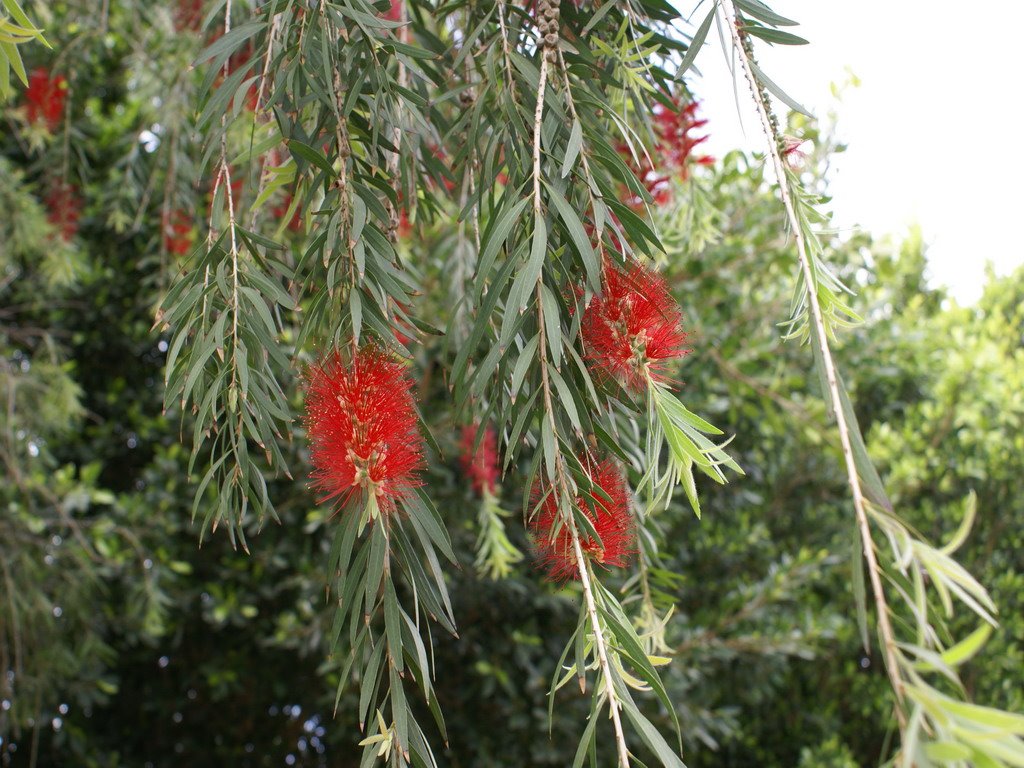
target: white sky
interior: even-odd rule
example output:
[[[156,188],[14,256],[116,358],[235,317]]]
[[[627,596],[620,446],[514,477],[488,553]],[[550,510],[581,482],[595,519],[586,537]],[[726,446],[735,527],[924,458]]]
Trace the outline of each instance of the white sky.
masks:
[[[756,42],[760,65],[770,78],[818,117],[837,111],[839,137],[850,147],[836,158],[831,176],[835,225],[844,230],[859,225],[877,235],[903,235],[911,223],[920,223],[928,246],[931,282],[946,285],[961,304],[975,301],[981,293],[986,261],[992,261],[999,275],[1024,262],[1024,236],[1017,230],[1024,219],[1024,158],[1020,146],[1024,131],[1018,36],[1024,27],[1024,2],[997,2],[969,8],[946,0],[859,0],[767,0],[775,11],[801,23],[791,31],[811,41],[808,46],[773,46]],[[696,62],[702,77],[690,80],[709,121],[709,153],[718,155],[738,146],[763,151],[764,141],[744,83],[739,84],[740,113],[721,44],[714,26]],[[848,80],[847,68],[861,80],[861,87],[844,90],[841,104],[831,95],[830,84]],[[698,25],[707,10],[704,4],[693,18]],[[680,5],[688,10],[696,4],[683,0]]]

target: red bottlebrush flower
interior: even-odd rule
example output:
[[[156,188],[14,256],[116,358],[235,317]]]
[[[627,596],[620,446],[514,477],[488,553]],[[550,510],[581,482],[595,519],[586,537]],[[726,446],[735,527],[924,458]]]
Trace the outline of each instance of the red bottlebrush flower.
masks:
[[[178,0],[174,15],[174,24],[176,32],[191,31],[198,31],[203,18],[203,0]]]
[[[176,209],[165,214],[163,222],[163,244],[166,251],[177,256],[186,255],[191,249],[193,242],[193,223],[191,218],[184,209]]]
[[[420,433],[412,391],[413,382],[406,374],[406,367],[377,346],[370,345],[360,349],[351,361],[343,360],[339,353],[333,352],[308,372],[305,421],[311,448],[313,486],[321,493],[320,502],[332,500],[340,507],[347,505],[354,495],[364,491],[375,496],[380,512],[386,515],[395,512],[398,502],[421,483],[419,473],[423,467],[423,439]]]
[[[654,129],[657,141],[651,157],[644,155],[635,160],[627,144],[620,144],[617,149],[636,176],[644,185],[656,204],[660,206],[666,205],[672,201],[671,174],[676,174],[683,180],[688,178],[691,164],[710,165],[714,163],[714,157],[695,154],[696,147],[708,139],[708,135],[696,136],[691,133],[705,126],[708,121],[696,117],[699,102],[693,101],[683,106],[679,106],[679,99],[675,98],[671,109],[660,103],[654,106]],[[629,195],[625,201],[627,205],[636,208],[642,207],[644,202],[639,196]]]
[[[634,527],[630,513],[624,474],[611,459],[596,464],[585,459],[582,464],[587,468],[593,484],[609,498],[604,498],[594,490],[592,507],[584,496],[577,496],[574,505],[589,518],[598,536],[597,540],[583,532],[579,532],[581,550],[588,559],[603,566],[625,566],[636,549]],[[553,534],[559,519],[558,501],[553,493],[548,493],[530,526],[534,535],[538,564],[548,571],[549,578],[557,582],[579,578],[580,573],[570,530],[563,522]],[[533,490],[533,504],[537,506],[544,491],[539,481]]]
[[[73,185],[61,181],[54,184],[48,191],[44,199],[44,203],[47,208],[47,219],[60,233],[63,241],[70,241],[78,233],[78,224],[81,213],[81,201],[78,195],[78,189]]]
[[[403,9],[402,0],[391,0],[391,2],[388,10],[381,14],[380,17],[388,21],[397,22],[401,21],[402,13]]]
[[[28,119],[30,123],[44,122],[51,134],[58,128],[63,117],[67,95],[67,80],[61,75],[51,76],[45,68],[38,68],[30,74],[28,87],[25,93]]]
[[[490,426],[486,427],[482,438],[477,445],[477,425],[463,427],[462,433],[461,448],[462,452],[460,459],[464,472],[470,480],[474,492],[482,496],[486,493],[493,494],[497,486],[499,477],[497,438],[494,428]]]
[[[406,239],[413,233],[413,225],[410,219],[410,208],[407,204],[405,194],[398,190],[394,209],[397,213],[397,223],[395,226],[395,234],[398,239]],[[413,199],[415,202],[415,195]]]
[[[710,165],[715,161],[711,156],[695,154],[695,149],[708,139],[708,135],[698,136],[692,135],[694,131],[701,129],[707,124],[707,120],[696,117],[700,102],[692,101],[684,106],[680,105],[678,98],[673,99],[674,108],[669,108],[662,104],[656,104],[654,108],[655,131],[658,137],[658,150],[665,165],[677,171],[684,181],[688,176],[690,164]]]
[[[399,219],[397,227],[397,234],[399,238],[404,239],[408,238],[412,232],[413,227],[409,219],[408,212],[404,206],[400,208],[399,215]]]
[[[685,355],[684,345],[687,336],[682,328],[682,313],[662,276],[638,263],[632,263],[624,271],[609,264],[604,265],[602,294],[594,297],[584,312],[582,327],[588,362],[597,373],[614,379],[628,389],[640,394],[647,388],[649,380],[663,381],[667,362]]]

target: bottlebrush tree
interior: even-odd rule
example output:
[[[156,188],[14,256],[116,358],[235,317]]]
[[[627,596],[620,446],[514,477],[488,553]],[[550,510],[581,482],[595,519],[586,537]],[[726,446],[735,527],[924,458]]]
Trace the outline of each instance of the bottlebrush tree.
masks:
[[[891,681],[902,765],[1018,765],[1024,760],[1023,719],[966,702],[956,669],[983,645],[996,612],[983,587],[951,559],[971,520],[946,547],[930,547],[901,517],[872,466],[829,346],[856,319],[826,259],[817,200],[792,167],[770,96],[799,109],[757,66],[752,42],[801,43],[788,21],[757,0],[715,0],[695,29],[663,0],[617,2],[427,3],[414,0],[225,0],[154,8],[179,33],[169,54],[184,64],[160,81],[152,167],[137,211],[160,222],[151,248],[161,262],[157,326],[168,333],[165,407],[180,416],[196,479],[193,512],[203,537],[222,536],[248,552],[263,525],[277,518],[274,493],[284,483],[308,483],[327,510],[323,582],[331,603],[330,650],[342,668],[337,697],[351,686],[357,692],[362,764],[436,765],[435,748],[447,738],[431,648],[437,633],[458,633],[447,577],[457,560],[447,531],[456,521],[432,501],[446,445],[460,445],[463,482],[480,498],[476,567],[496,579],[527,566],[578,596],[578,623],[552,666],[547,706],[554,717],[561,688],[573,683],[591,695],[590,717],[580,725],[576,763],[683,766],[677,734],[661,732],[644,712],[656,706],[675,721],[677,707],[659,677],[670,615],[650,574],[669,546],[661,519],[679,486],[698,518],[701,496],[744,477],[722,434],[683,385],[678,360],[703,354],[686,336],[687,306],[678,306],[659,270],[666,250],[652,213],[713,161],[700,151],[704,126],[691,86],[692,64],[716,18],[728,36],[759,115],[794,245],[794,301],[786,335],[808,343],[833,414],[853,500],[852,596],[867,647],[878,646]],[[54,146],[65,109],[75,109],[74,72],[52,68],[31,75],[22,123],[40,132],[39,147]],[[66,241],[75,239],[80,213],[67,156],[53,188],[51,221]],[[986,623],[965,638],[951,638],[943,623],[958,604]],[[528,529],[534,551],[521,553],[508,538],[509,525]],[[704,219],[687,232],[691,248],[712,236]],[[598,729],[609,728],[615,755],[598,754]],[[868,604],[873,605],[877,644],[869,632]]]

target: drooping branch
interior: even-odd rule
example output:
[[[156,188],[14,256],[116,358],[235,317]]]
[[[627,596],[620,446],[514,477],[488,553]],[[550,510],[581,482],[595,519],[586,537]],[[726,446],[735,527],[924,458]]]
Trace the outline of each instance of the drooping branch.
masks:
[[[621,720],[621,706],[616,694],[604,635],[590,583],[587,561],[583,553],[575,520],[569,515],[564,524],[568,526],[571,533],[574,555],[580,575],[587,611],[593,633],[593,638],[607,693],[610,713],[615,734],[619,767],[629,767],[629,755]],[[555,42],[545,39],[541,62],[533,129],[533,205],[535,222],[540,222],[543,216],[541,186],[541,132],[546,85],[550,66],[557,66],[557,37]],[[541,382],[545,412],[557,447],[558,437],[548,371],[546,330],[543,296],[543,272],[540,273],[535,287],[539,334],[538,353],[540,360]],[[569,488],[561,455],[556,453],[554,460],[559,500],[568,498]],[[548,4],[541,4],[542,9]]]
[[[813,324],[815,340],[820,352],[826,380],[840,438],[848,482],[851,490],[858,528],[871,585],[886,662],[886,669],[898,701],[896,711],[902,732],[907,727],[902,705],[904,693],[896,652],[897,645],[890,619],[890,613],[872,540],[866,502],[854,457],[851,428],[844,412],[835,364],[829,344],[828,333],[817,295],[817,279],[787,180],[786,168],[780,148],[780,138],[763,85],[755,75],[749,43],[740,26],[734,0],[724,0],[720,5],[742,70],[749,86],[768,145],[768,150],[778,182],[781,197],[792,232],[803,277],[807,303]]]

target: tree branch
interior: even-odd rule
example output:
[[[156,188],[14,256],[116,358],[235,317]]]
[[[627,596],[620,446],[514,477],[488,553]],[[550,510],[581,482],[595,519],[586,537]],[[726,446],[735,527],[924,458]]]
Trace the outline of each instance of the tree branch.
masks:
[[[753,71],[749,53],[739,26],[734,0],[724,0],[721,5],[739,61],[749,85],[769,147],[769,152],[778,181],[781,196],[793,233],[803,277],[816,340],[821,352],[828,388],[834,411],[850,488],[877,613],[879,630],[883,642],[887,672],[897,697],[896,711],[901,731],[905,730],[906,720],[901,706],[904,693],[896,653],[896,643],[871,534],[866,505],[853,454],[851,432],[843,409],[835,366],[828,340],[828,335],[815,288],[817,282],[804,235],[794,206],[780,149],[777,130],[773,124],[767,97]]]
[[[604,637],[591,587],[587,561],[583,554],[575,521],[571,515],[564,522],[571,532],[575,558],[580,575],[587,609],[593,631],[594,641],[609,701],[609,708],[614,728],[620,768],[629,768],[629,755],[621,722],[620,705],[615,692]],[[543,215],[541,191],[541,132],[545,91],[549,67],[547,55],[542,54],[533,131],[533,204],[535,220],[539,221]],[[547,366],[545,325],[542,295],[542,275],[536,284],[536,299],[539,331],[538,352],[540,356],[542,388],[546,413],[557,446],[557,432]],[[559,499],[564,499],[568,489],[560,455],[555,455],[555,464]]]

